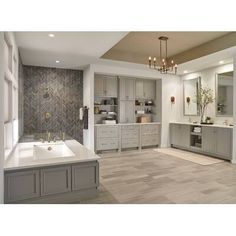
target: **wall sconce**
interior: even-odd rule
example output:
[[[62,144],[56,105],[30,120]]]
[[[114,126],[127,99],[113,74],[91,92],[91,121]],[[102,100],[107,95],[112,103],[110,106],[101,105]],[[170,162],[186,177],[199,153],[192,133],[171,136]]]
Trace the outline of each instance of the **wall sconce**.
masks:
[[[191,99],[190,97],[186,97],[186,101],[189,106]]]
[[[173,96],[172,95],[170,99],[172,104],[175,104],[175,97]]]

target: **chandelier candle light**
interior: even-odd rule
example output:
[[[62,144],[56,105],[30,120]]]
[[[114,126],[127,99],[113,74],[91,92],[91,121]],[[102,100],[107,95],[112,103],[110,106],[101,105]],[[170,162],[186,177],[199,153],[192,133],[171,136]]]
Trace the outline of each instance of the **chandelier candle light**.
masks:
[[[164,36],[160,36],[162,37],[159,37],[160,43],[160,66],[157,65],[157,61],[156,57],[153,58],[153,62],[151,55],[149,58],[149,68],[152,69],[158,70],[160,73],[165,74],[176,74],[177,72],[177,64],[175,64],[173,60],[168,60],[167,55],[167,43],[168,37]],[[163,48],[163,43],[165,46],[164,50]]]

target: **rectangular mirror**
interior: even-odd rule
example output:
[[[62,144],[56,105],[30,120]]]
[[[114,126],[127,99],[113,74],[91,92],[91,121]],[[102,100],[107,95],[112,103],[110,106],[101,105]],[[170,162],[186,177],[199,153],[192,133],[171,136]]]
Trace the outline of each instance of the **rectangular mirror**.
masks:
[[[216,116],[225,116],[229,117],[233,116],[233,71],[229,71],[231,72],[219,73],[221,74],[216,74]]]
[[[196,97],[198,93],[198,91],[201,85],[201,79],[200,77],[196,77],[196,78],[185,80],[183,82],[183,87],[184,89],[183,94],[184,102],[183,100],[184,110],[184,115],[187,116],[197,116],[199,113],[199,111]]]

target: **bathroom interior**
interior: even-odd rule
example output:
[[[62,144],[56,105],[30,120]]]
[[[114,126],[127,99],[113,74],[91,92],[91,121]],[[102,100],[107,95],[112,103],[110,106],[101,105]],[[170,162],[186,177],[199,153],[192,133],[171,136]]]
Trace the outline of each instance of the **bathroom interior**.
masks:
[[[234,103],[235,99],[234,58],[235,47],[227,43],[229,39],[236,38],[236,33],[231,32],[102,32],[1,32],[1,44],[3,51],[2,63],[3,67],[1,86],[3,97],[3,144],[2,177],[4,184],[1,190],[1,202],[13,204],[49,203],[212,203],[220,201],[218,193],[211,195],[206,191],[216,185],[219,191],[229,185],[220,183],[201,183],[213,166],[226,171],[234,166],[235,161],[234,132]],[[173,56],[182,63],[175,64],[172,59],[170,67],[156,67],[156,57],[141,57],[146,63],[140,63],[133,53],[132,61],[125,50],[131,41],[134,45],[132,50],[142,50],[138,47],[144,37],[153,39],[154,43],[158,42],[157,33],[161,43],[167,42],[168,38],[162,35],[169,35],[169,43],[180,43],[174,37],[200,38],[194,42],[195,47],[186,50],[192,52],[205,48],[210,45],[215,45],[214,51],[205,51],[203,56],[194,55],[190,60],[185,51]],[[191,176],[183,175],[176,179],[173,175],[177,175],[183,160],[190,165],[187,169],[201,172],[201,167],[205,168],[202,175]],[[70,51],[83,50],[84,46],[88,53],[98,53],[91,59],[79,53],[77,57],[70,55]],[[175,189],[176,183],[183,180],[178,178],[188,178],[193,187],[187,188],[184,184]],[[193,199],[191,194],[177,195],[189,189],[197,196]],[[232,196],[227,201],[222,199],[223,203],[236,201],[236,197]],[[173,173],[165,170],[169,165],[176,169]],[[225,42],[224,47],[216,47],[220,42]],[[162,188],[163,195],[160,199],[159,188]],[[145,190],[147,194],[141,197],[140,192]],[[97,46],[93,42],[99,40],[101,44]],[[155,196],[148,195],[156,189]],[[133,189],[132,193],[127,190],[127,186]],[[163,179],[166,184],[157,184]],[[204,43],[199,39],[205,37]],[[93,43],[88,43],[89,38]]]

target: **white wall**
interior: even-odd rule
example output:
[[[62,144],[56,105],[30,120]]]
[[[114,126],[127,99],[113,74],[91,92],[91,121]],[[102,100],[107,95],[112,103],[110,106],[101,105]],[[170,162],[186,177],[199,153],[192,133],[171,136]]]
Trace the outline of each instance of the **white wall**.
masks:
[[[121,66],[120,64],[114,63],[114,66],[109,60],[109,65],[104,63],[105,64],[93,64],[86,68],[84,72],[84,105],[86,105],[90,108],[89,111],[89,129],[84,131],[84,145],[90,149],[94,151],[94,113],[93,109],[94,103],[94,74],[99,73],[115,75],[126,76],[141,78],[154,79],[162,79],[162,99],[164,103],[162,105],[162,123],[163,121],[162,130],[162,146],[164,147],[168,146],[169,142],[169,121],[174,120],[178,120],[180,115],[178,107],[179,107],[180,95],[179,93],[180,89],[180,80],[179,76],[173,75],[162,75],[157,71],[151,70],[147,67],[139,68],[135,68],[131,65],[132,66]],[[176,104],[171,106],[170,99],[171,95],[176,97]]]
[[[181,106],[181,112],[182,116],[179,118],[183,121],[188,121],[188,120],[190,116],[184,116],[183,113],[183,80],[186,79],[190,79],[195,78],[200,76],[201,78],[201,82],[203,87],[207,86],[213,90],[213,93],[215,97],[216,86],[215,81],[217,72],[218,73],[222,73],[230,71],[233,71],[233,64],[227,64],[225,65],[220,66],[212,68],[211,68],[197,72],[181,76],[181,101],[182,99]],[[221,124],[227,119],[231,124],[233,121],[233,117],[217,117],[216,114],[216,106],[215,102],[211,104],[210,103],[206,111],[206,115],[211,117],[214,119],[215,123]],[[200,121],[200,117],[196,116],[192,116],[191,115],[192,119],[197,119],[195,120]]]
[[[0,115],[0,203],[3,203],[4,197],[4,179],[3,174],[4,156],[4,134],[3,136],[4,128],[4,122],[3,115]],[[3,47],[3,42],[4,36],[3,32],[0,32],[0,114],[3,114],[4,108],[4,95],[3,91],[4,79],[4,70]]]

